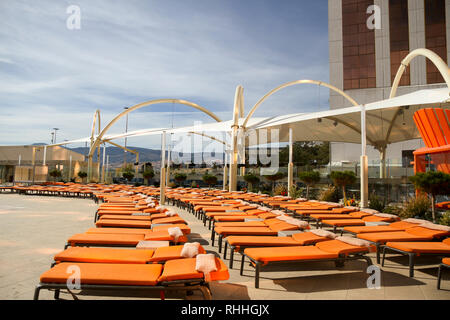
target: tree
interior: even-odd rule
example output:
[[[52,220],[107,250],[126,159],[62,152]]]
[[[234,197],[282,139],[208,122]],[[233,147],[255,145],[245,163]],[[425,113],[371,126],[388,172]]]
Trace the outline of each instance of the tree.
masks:
[[[87,173],[83,171],[79,171],[77,175],[82,179],[82,183],[84,182],[84,178],[88,177],[87,176]]]
[[[320,173],[316,171],[305,171],[303,172],[299,172],[298,175],[299,179],[305,184],[306,184],[306,198],[309,199],[309,189],[310,187],[315,185],[316,184],[320,181]]]
[[[285,175],[281,172],[277,172],[276,174],[270,175],[266,175],[265,178],[270,181],[272,182],[272,191],[274,188],[275,182],[283,178],[284,176]]]
[[[131,165],[128,165],[123,168],[122,169],[122,174],[123,178],[125,178],[129,183],[134,177],[134,173]]]
[[[435,206],[435,200],[437,195],[446,195],[450,194],[450,175],[443,172],[437,171],[430,171],[425,173],[419,172],[413,176],[409,178],[411,182],[415,185],[415,188],[423,192],[428,193],[431,197],[432,214],[433,222],[436,223]]]
[[[144,179],[146,180],[146,185],[150,184],[149,183],[149,180],[153,178],[155,175],[155,174],[152,168],[150,167],[151,168],[146,168],[142,174]]]
[[[55,168],[56,169],[51,170],[49,173],[50,176],[53,177],[54,181],[56,181],[56,178],[63,176],[62,175],[61,171]]]
[[[293,143],[293,158],[296,166],[309,166],[316,161],[315,165],[323,165],[329,163],[329,153],[330,147],[329,142],[298,141]],[[289,158],[289,147],[287,146],[280,150],[279,156],[279,160],[280,166],[284,166],[288,164]]]
[[[347,198],[346,199],[346,194],[345,187],[352,184],[356,182],[357,178],[355,173],[352,171],[332,171],[330,177],[335,185],[342,188],[344,203],[346,202]]]
[[[244,179],[248,184],[248,190],[252,190],[254,184],[258,184],[260,182],[260,178],[254,174],[252,173],[248,173],[244,175]]]
[[[174,176],[175,181],[181,185],[187,178],[187,175],[183,173],[176,173]]]
[[[202,178],[205,183],[208,184],[209,188],[211,188],[211,185],[216,185],[218,180],[216,176],[206,173]]]

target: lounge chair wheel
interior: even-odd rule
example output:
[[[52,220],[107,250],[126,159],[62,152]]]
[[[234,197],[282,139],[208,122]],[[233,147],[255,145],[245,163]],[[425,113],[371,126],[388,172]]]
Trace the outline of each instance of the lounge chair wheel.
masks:
[[[54,298],[55,300],[59,300],[60,292],[59,288],[58,290],[57,288],[54,293]]]
[[[41,285],[37,285],[35,289],[33,300],[39,300],[39,294],[41,289]]]

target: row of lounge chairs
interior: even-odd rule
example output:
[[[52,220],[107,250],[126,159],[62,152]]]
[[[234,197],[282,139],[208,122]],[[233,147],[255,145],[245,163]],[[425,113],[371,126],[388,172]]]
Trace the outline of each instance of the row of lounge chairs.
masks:
[[[213,281],[227,280],[229,276],[228,269],[221,259],[207,253],[199,243],[188,243],[187,239],[190,229],[184,220],[167,210],[157,206],[157,201],[144,195],[129,195],[118,197],[104,197],[96,215],[96,227],[88,229],[86,233],[73,235],[69,238],[63,251],[55,255],[52,267],[41,275],[39,284],[35,290],[34,299],[38,299],[41,289],[55,290],[54,298],[59,298],[60,290],[67,290],[72,293],[70,270],[78,270],[79,284],[76,288],[87,294],[97,290],[113,292],[120,296],[127,292],[146,292],[159,291],[161,300],[165,298],[165,293],[172,290],[188,292],[199,290],[205,299],[212,299],[209,283]],[[159,246],[153,249],[127,249],[122,247],[136,247],[142,241],[167,241],[167,245]],[[144,226],[136,222],[147,222]],[[152,200],[145,203],[144,198]],[[136,220],[136,218],[145,218],[145,220]],[[118,222],[112,224],[108,221]]]

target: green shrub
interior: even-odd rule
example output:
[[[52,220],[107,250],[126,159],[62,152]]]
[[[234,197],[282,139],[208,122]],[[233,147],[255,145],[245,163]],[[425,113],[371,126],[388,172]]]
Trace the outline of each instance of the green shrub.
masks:
[[[295,198],[300,198],[302,196],[304,189],[305,188],[301,188],[296,185],[292,185],[290,189],[289,188],[289,193],[292,198],[297,199]]]
[[[443,213],[439,221],[439,223],[443,225],[450,226],[450,211],[445,211],[447,212]]]
[[[179,183],[180,184],[181,184],[187,179],[187,175],[183,173],[176,173],[174,176],[175,181]]]
[[[330,186],[324,189],[323,189],[319,192],[318,199],[320,201],[334,202],[338,203],[341,197],[340,189],[335,186]]]
[[[382,198],[374,194],[371,194],[369,197],[369,208],[372,209],[376,210],[380,212],[383,212],[385,207],[385,200]]]
[[[403,210],[402,208],[394,205],[389,205],[384,208],[383,213],[392,214],[399,216],[401,216],[401,214]]]
[[[254,185],[259,183],[260,182],[260,178],[256,175],[250,172],[243,176],[244,180],[247,182],[248,186],[248,191],[252,191],[254,187]]]
[[[403,209],[399,215],[402,218],[414,218],[425,219],[429,220],[431,217],[431,210],[430,212],[431,203],[430,199],[426,196],[422,195],[418,197],[413,197],[407,200],[404,204]]]
[[[274,189],[274,195],[279,195],[286,196],[288,191],[286,185],[279,183],[281,184],[277,184]]]

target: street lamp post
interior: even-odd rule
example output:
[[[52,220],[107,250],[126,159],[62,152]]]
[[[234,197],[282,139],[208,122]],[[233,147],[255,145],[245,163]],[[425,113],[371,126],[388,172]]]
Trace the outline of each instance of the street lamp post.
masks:
[[[125,148],[124,151],[124,167],[126,167],[127,163],[127,158],[126,160],[127,155],[127,152]],[[126,124],[125,133],[127,133],[128,129],[128,114],[126,114]],[[124,140],[124,146],[126,149],[127,145],[127,137],[125,137]],[[124,110],[127,110],[128,108],[129,107],[124,107]]]
[[[58,128],[53,128],[54,132],[52,136],[53,141],[52,142],[54,145],[56,142],[56,135],[58,130],[61,130]]]

